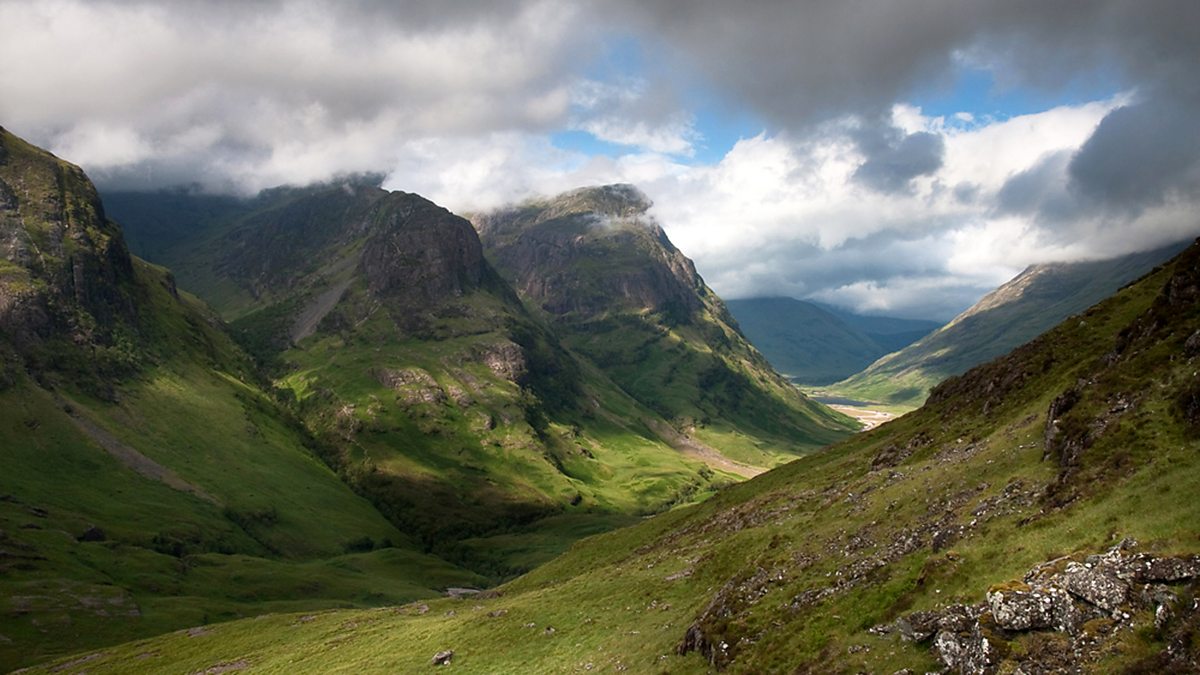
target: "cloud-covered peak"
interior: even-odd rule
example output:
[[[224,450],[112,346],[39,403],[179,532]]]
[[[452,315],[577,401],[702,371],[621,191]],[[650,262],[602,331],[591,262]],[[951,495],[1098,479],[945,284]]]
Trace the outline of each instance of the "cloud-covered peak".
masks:
[[[874,3],[747,2],[651,0],[502,0],[494,2],[270,0],[235,2],[119,0],[0,0],[0,122],[87,169],[102,189],[198,185],[209,191],[248,193],[279,184],[304,185],[355,173],[382,172],[387,188],[417,192],[458,211],[478,211],[588,185],[632,182],[653,199],[652,213],[720,294],[731,296],[790,295],[912,316],[948,317],[1030,263],[1112,256],[1194,235],[1200,227],[1200,40],[1200,4],[1191,0],[1093,0],[1084,10],[1074,4],[1039,0],[898,0]]]

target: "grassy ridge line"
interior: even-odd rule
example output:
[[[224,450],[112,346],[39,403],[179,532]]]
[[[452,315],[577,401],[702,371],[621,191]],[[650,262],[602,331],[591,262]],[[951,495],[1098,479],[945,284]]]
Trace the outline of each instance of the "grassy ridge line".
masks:
[[[1089,307],[1178,253],[1186,246],[1186,241],[1158,249],[1100,261],[1035,265],[989,294],[943,327],[899,351],[883,356],[860,372],[827,387],[828,394],[878,403],[893,411],[907,411],[919,407],[932,387],[947,378],[1003,354],[1049,329],[1060,321]]]
[[[1194,452],[1200,421],[1178,405],[1182,393],[1200,391],[1185,342],[1200,329],[1200,248],[1012,354],[944,384],[922,410],[730,489],[702,504],[663,514],[639,525],[579,542],[564,556],[499,589],[498,596],[366,612],[334,612],[305,621],[295,615],[217,626],[202,640],[178,634],[86,655],[89,672],[197,671],[227,663],[305,673],[426,669],[434,653],[452,648],[456,670],[466,672],[553,672],[619,668],[639,672],[709,672],[711,663],[696,651],[680,657],[675,650],[691,627],[723,647],[716,659],[736,672],[892,672],[903,667],[924,672],[938,667],[926,648],[866,631],[909,610],[978,602],[989,585],[1020,576],[1034,564],[1057,557],[1095,552],[1128,535],[1160,553],[1194,552],[1200,545],[1200,503],[1186,498],[1200,482],[1200,457]],[[1133,619],[1140,628],[1117,635],[1118,648],[1091,667],[1116,671],[1163,647],[1147,616]],[[1062,416],[1067,441],[1080,429],[1092,429],[1090,444],[1078,457],[1046,442],[1046,411],[1064,392],[1079,387],[1078,404]],[[1016,638],[1009,647],[1017,658],[1036,646],[1036,637]],[[1112,405],[1134,395],[1128,408]]]

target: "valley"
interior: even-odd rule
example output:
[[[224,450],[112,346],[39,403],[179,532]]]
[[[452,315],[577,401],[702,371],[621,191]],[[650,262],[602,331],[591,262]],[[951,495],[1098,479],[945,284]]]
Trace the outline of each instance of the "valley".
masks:
[[[0,620],[0,664],[13,668],[81,649],[219,621],[281,611],[393,605],[462,588],[485,588],[537,568],[583,538],[710,497],[721,489],[853,432],[854,421],[811,402],[785,383],[729,323],[723,306],[651,219],[632,219],[621,227],[632,238],[598,242],[607,251],[645,256],[588,283],[615,283],[629,294],[606,291],[590,301],[589,314],[560,325],[532,298],[522,299],[488,261],[472,224],[419,197],[358,183],[265,193],[252,200],[225,202],[213,213],[179,195],[143,195],[129,231],[182,270],[181,276],[128,254],[119,228],[81,170],[1,131],[3,189],[5,238],[3,427],[8,468],[0,485],[6,605]],[[539,232],[572,231],[600,215],[639,207],[635,193],[605,188],[566,196],[557,219]],[[669,396],[655,384],[668,372],[676,384]],[[173,234],[152,235],[161,222],[172,222]],[[584,249],[574,266],[597,254]],[[652,379],[630,378],[651,367]]]
[[[31,675],[619,674],[676,675],[1130,675],[1200,673],[1200,78],[1200,3],[1193,0],[787,2],[314,0],[0,0],[0,673]]]
[[[1189,667],[1197,657],[1180,645],[1200,624],[1187,600],[1200,582],[1195,504],[1184,499],[1198,480],[1195,362],[1200,358],[1200,243],[1076,267],[1032,268],[932,334],[921,323],[771,302],[755,311],[802,311],[876,351],[915,340],[852,377],[807,394],[775,371],[650,213],[649,198],[629,184],[584,188],[463,219],[422,197],[354,180],[219,202],[177,194],[120,194],[122,228],[80,169],[1,131],[6,254],[0,308],[4,362],[0,426],[7,467],[0,485],[0,664],[33,672],[227,672],[282,669],[300,659],[310,672],[410,671],[448,663],[465,672],[660,671],[1001,671],[1054,662],[1097,670]],[[944,360],[961,346],[957,369],[882,377],[886,390],[926,381],[929,400],[907,415],[917,399],[846,384],[932,349]],[[181,276],[128,253],[123,228],[148,252],[179,266]],[[1075,314],[1006,354],[1004,344],[1069,310]],[[1082,310],[1077,303],[1129,279],[1113,296]]]
[[[487,594],[372,610],[287,614],[175,634],[78,655],[68,661],[98,673],[232,668],[272,670],[299,661],[306,669],[336,671],[424,670],[440,659],[465,672],[547,672],[609,670],[644,672],[923,671],[992,672],[1057,664],[1094,671],[1189,669],[1197,656],[1188,642],[1200,620],[1189,599],[1200,581],[1196,503],[1188,498],[1200,473],[1195,365],[1200,355],[1200,248],[1200,243],[1137,283],[1011,353],[940,384],[920,410],[727,490],[704,502],[579,542],[567,554]],[[1044,596],[1061,618],[1044,619],[1019,603]],[[1101,577],[1115,595],[1106,596],[1079,584],[1090,573]],[[1149,372],[1156,386],[1142,387]]]

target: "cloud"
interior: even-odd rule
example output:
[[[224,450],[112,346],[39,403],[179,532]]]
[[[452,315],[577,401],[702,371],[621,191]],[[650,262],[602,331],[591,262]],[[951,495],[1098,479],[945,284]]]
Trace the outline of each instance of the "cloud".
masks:
[[[911,181],[916,177],[933,174],[941,167],[945,148],[944,139],[939,135],[924,131],[920,131],[905,135],[899,128],[891,127],[882,131],[874,130],[858,134],[858,146],[867,158],[854,173],[853,179],[880,192],[900,192],[909,190]]]
[[[1073,157],[1068,168],[1071,185],[1081,196],[1104,206],[1121,208],[1129,212],[1159,204],[1170,198],[1195,198],[1200,186],[1200,106],[1186,107],[1175,99],[1155,97],[1146,101],[1121,107],[1108,114],[1100,123],[1095,132]]]
[[[588,184],[623,181],[637,184],[656,201],[655,215],[718,293],[732,297],[783,293],[911,316],[949,316],[1029,263],[1130,253],[1197,233],[1200,206],[1200,39],[1200,4],[1191,0],[1095,0],[1086,7],[1041,0],[898,0],[878,3],[691,0],[484,0],[233,1],[0,0],[0,120],[6,127],[83,165],[105,190],[198,183],[210,190],[248,193],[280,183],[307,183],[355,172],[386,172],[388,187],[419,192],[458,211],[470,211]],[[1026,114],[992,117],[986,109],[927,114],[909,101],[951,91],[962,71],[986,72],[998,90],[1049,102]],[[763,121],[715,161],[696,159],[710,140],[697,100]],[[620,148],[616,157],[555,148],[553,134],[577,130]],[[622,60],[613,45],[640,45],[641,57]]]
[[[469,12],[464,2],[442,15],[435,9],[446,3],[318,3],[295,0],[225,4],[218,8],[199,2],[168,3],[49,0],[0,3],[0,116],[9,127],[64,154],[80,151],[77,161],[101,170],[101,183],[134,187],[189,171],[212,188],[248,192],[280,182],[304,182],[348,171],[378,170],[392,163],[401,144],[424,137],[485,135],[499,131],[543,132],[562,126],[571,114],[570,89],[581,63],[598,43],[574,32],[575,10],[565,4],[546,2],[479,3]],[[104,140],[83,140],[98,133]]]

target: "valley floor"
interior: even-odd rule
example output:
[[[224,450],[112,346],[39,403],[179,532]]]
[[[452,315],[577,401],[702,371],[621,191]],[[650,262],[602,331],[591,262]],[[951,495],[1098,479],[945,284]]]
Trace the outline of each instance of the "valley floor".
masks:
[[[863,431],[870,430],[895,418],[895,414],[889,412],[851,405],[835,404],[830,404],[829,407],[854,418],[863,424]]]

